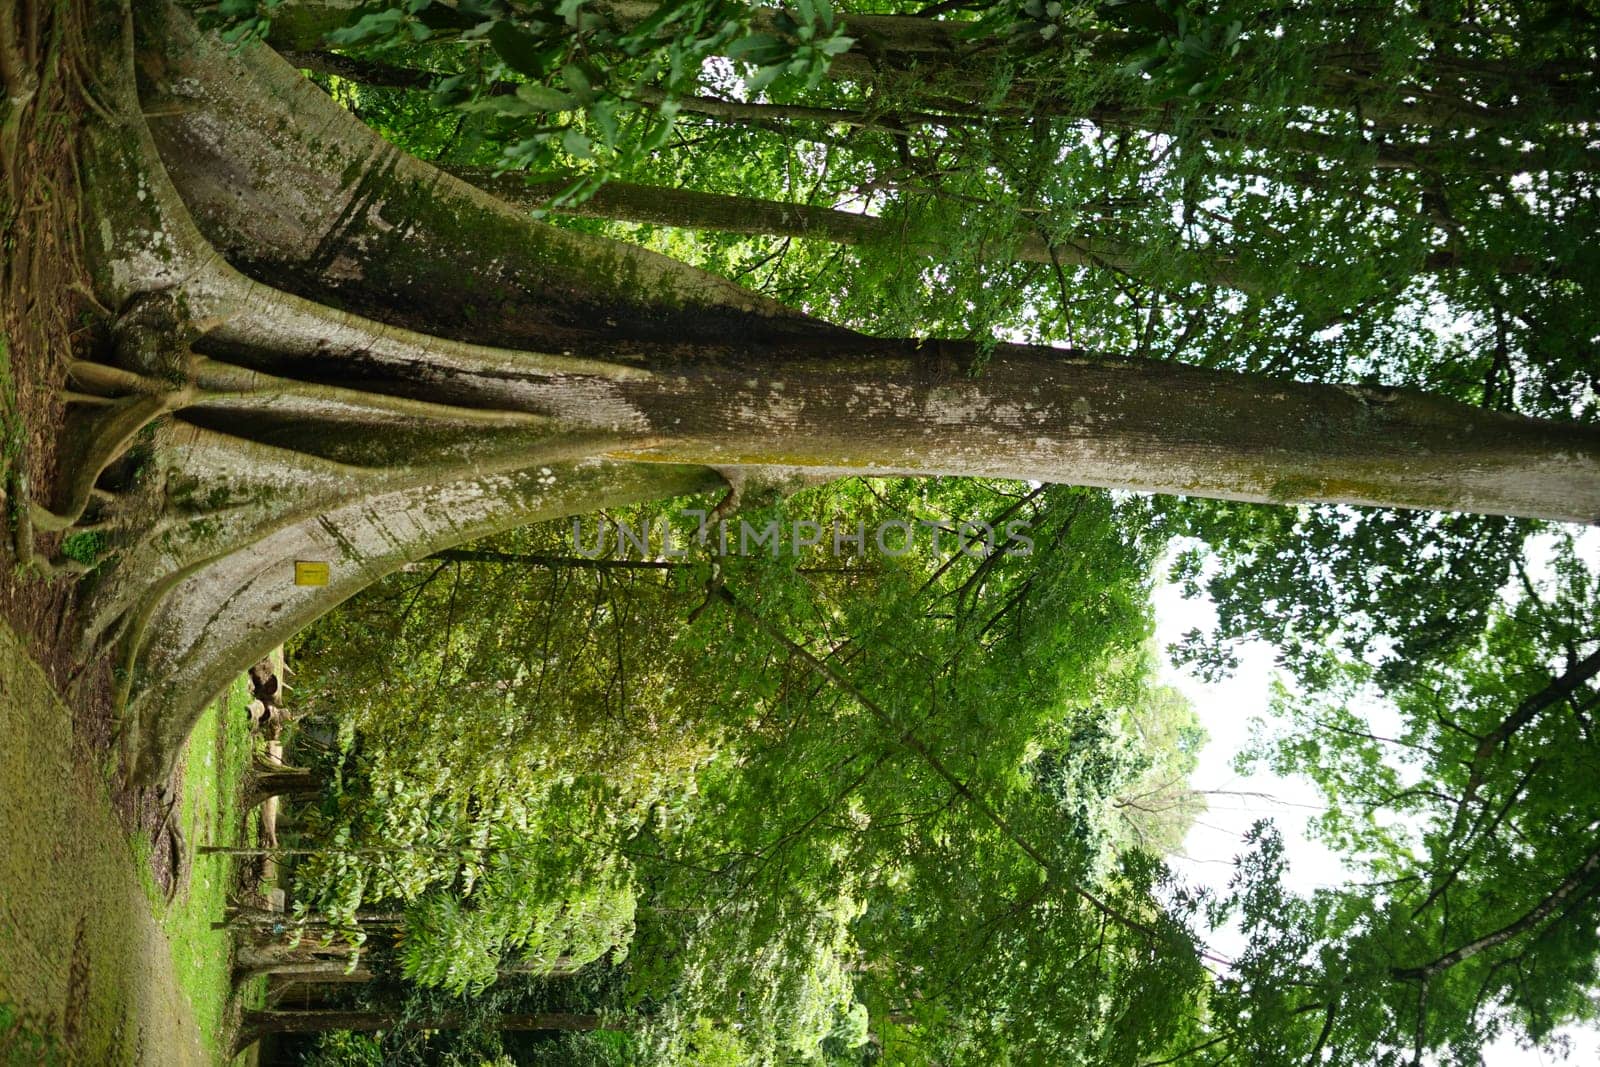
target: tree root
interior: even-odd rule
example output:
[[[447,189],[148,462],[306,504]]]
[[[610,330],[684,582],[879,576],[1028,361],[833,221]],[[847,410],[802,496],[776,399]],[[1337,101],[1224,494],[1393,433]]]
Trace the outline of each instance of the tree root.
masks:
[[[7,502],[11,520],[16,565],[22,569],[26,569],[35,563],[34,531],[32,519],[33,506],[26,474],[13,467],[8,473]]]
[[[167,905],[171,905],[176,898],[184,873],[184,839],[179,824],[172,821],[172,817],[181,800],[181,794],[173,792],[168,800],[161,820],[153,834],[155,841],[159,841],[164,831],[169,832],[169,842],[172,876],[169,884],[164,891]],[[162,788],[163,795],[172,792],[169,788]]]
[[[30,511],[35,528],[47,532],[63,532],[76,527],[94,498],[97,479],[133,445],[138,433],[156,420],[193,402],[195,390],[190,386],[172,387],[148,377],[85,361],[75,361],[69,368],[69,377],[89,390],[88,403],[105,409],[76,440],[77,455],[59,492],[61,504],[56,508],[46,508],[35,503]],[[104,392],[117,387],[133,389],[132,394],[117,398],[104,396]]]
[[[48,559],[36,555],[30,560],[30,565],[34,571],[48,580],[62,577],[80,578],[94,570],[100,560],[88,564],[65,556]]]

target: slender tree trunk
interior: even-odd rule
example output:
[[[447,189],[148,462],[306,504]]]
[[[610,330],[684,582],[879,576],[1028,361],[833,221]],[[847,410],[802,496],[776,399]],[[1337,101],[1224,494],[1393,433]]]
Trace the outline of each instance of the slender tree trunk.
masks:
[[[282,985],[311,985],[362,984],[372,981],[377,973],[365,966],[351,967],[347,960],[328,959],[305,961],[283,961],[258,965],[237,971],[235,978],[236,984],[267,976]]]
[[[238,971],[236,982],[258,977],[270,977],[285,983],[309,985],[316,984],[352,984],[372,981],[380,972],[372,967],[373,963],[382,962],[371,951],[362,953],[362,965],[351,968],[349,959],[283,959],[259,962]],[[496,969],[497,977],[530,976],[558,978],[576,975],[583,967],[564,957],[552,966],[546,966],[527,961],[509,961]]]
[[[552,202],[578,179],[576,175],[527,175],[484,168],[446,168],[449,172],[511,204],[567,215],[731,233],[812,239],[853,246],[879,244],[909,255],[935,255],[942,249],[923,240],[908,239],[901,220],[823,207],[619,181],[608,182],[587,198],[570,203]],[[1077,267],[1108,268],[1135,274],[1149,271],[1153,259],[1184,282],[1199,282],[1257,293],[1271,293],[1281,288],[1277,280],[1254,276],[1226,249],[1167,250],[1155,255],[1127,242],[1092,234],[1069,235],[1052,240],[1035,233],[1018,233],[1011,242],[1000,241],[996,255],[1011,261]],[[1458,269],[1464,262],[1459,252],[1445,249],[1428,253],[1419,264],[1427,273]],[[1500,274],[1528,273],[1538,264],[1521,257],[1495,264]]]
[[[1412,80],[1396,80],[1384,57],[1372,49],[1339,44],[1309,48],[1305,58],[1314,73],[1298,90],[1296,105],[1335,110],[1359,108],[1365,119],[1392,126],[1494,128],[1542,120],[1552,106],[1561,122],[1593,121],[1592,71],[1540,66],[1533,69],[1505,60],[1481,60],[1440,47],[1413,65]],[[1125,66],[1132,44],[1125,32],[1105,30],[1050,40],[973,37],[968,22],[918,16],[839,12],[838,30],[856,41],[852,48],[831,60],[832,77],[877,84],[908,77],[945,88],[969,99],[988,99],[1001,79],[1002,66],[1032,57],[1070,71],[1076,63],[1101,72]],[[300,52],[321,48],[327,32],[347,23],[355,12],[352,0],[287,0],[275,16],[271,39],[275,46]],[[610,0],[592,5],[621,27],[636,25],[657,10],[656,0]],[[778,8],[754,8],[750,25],[755,32],[778,33]],[[1018,99],[1038,96],[1038,87],[1023,80],[1010,91]]]
[[[685,564],[666,560],[595,558],[537,553],[511,553],[477,549],[449,549],[427,558],[441,561],[483,563],[507,566],[585,569],[602,571],[643,570],[669,570]]]
[[[326,783],[319,773],[308,770],[298,770],[273,771],[257,774],[251,781],[246,797],[245,808],[252,808],[275,796],[283,796],[300,799],[318,795]]]
[[[592,1014],[552,1012],[490,1016],[479,1019],[464,1013],[443,1013],[431,1016],[408,1018],[398,1011],[321,1010],[299,1011],[251,1010],[245,1012],[233,1052],[235,1056],[267,1035],[283,1033],[309,1034],[337,1030],[364,1031],[415,1030],[455,1030],[468,1025],[503,1031],[547,1031],[586,1032],[630,1029],[627,1023]]]
[[[465,1025],[482,1025],[490,1029],[509,1031],[557,1030],[568,1031],[627,1030],[628,1025],[594,1014],[553,1012],[489,1016],[479,1024],[467,1013],[445,1013],[406,1020],[398,1011],[353,1011],[286,1012],[252,1011],[245,1013],[245,1028],[255,1028],[260,1036],[269,1033],[315,1033],[333,1030],[365,1031],[398,1029],[411,1030],[442,1030],[457,1029]]]
[[[1296,156],[1325,158],[1383,170],[1509,175],[1530,171],[1600,167],[1600,157],[1580,138],[1558,139],[1555,147],[1505,145],[1491,137],[1447,141],[1434,137],[1420,140],[1384,130],[1360,135],[1275,126],[1267,131],[1224,112],[1190,113],[1118,99],[1072,100],[1035,92],[989,103],[988,93],[972,87],[964,94],[943,84],[913,81],[892,95],[910,104],[873,111],[837,106],[825,108],[691,96],[674,98],[679,110],[718,121],[784,130],[794,124],[820,124],[896,133],[919,127],[954,128],[1028,122],[1054,118],[1090,121],[1106,128],[1204,136],[1216,142]],[[285,47],[284,56],[300,68],[380,87],[421,90],[431,87],[443,75],[319,49],[300,50]],[[665,99],[662,92],[645,86],[633,95],[643,103],[658,103]],[[517,83],[503,82],[489,86],[491,95],[512,95]],[[850,67],[835,60],[834,73]]]
[[[908,240],[901,221],[843,210],[623,182],[608,182],[586,200],[551,206],[551,200],[572,184],[559,178],[530,181],[517,172],[497,174],[487,168],[450,169],[452,173],[514,205],[572,215],[732,233],[813,239],[854,246],[876,243],[913,256],[935,255],[941,249],[919,238]],[[1149,268],[1146,255],[1128,243],[1086,233],[1051,242],[1036,234],[1019,233],[1013,242],[1000,244],[998,256],[1019,262],[1109,268],[1136,273]],[[1189,279],[1256,292],[1269,287],[1239,268],[1233,257],[1220,251],[1180,257],[1179,271]],[[1168,255],[1163,265],[1171,270],[1173,257]]]
[[[428,559],[450,562],[465,562],[517,567],[611,571],[664,571],[695,566],[693,562],[655,559],[604,558],[536,553],[503,552],[484,549],[451,549],[431,555]],[[796,573],[858,575],[876,573],[872,568],[860,566],[805,566],[796,568]]]

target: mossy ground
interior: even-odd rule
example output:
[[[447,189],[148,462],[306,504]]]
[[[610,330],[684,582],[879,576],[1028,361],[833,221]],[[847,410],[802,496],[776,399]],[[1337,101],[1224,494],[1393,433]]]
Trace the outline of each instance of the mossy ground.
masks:
[[[227,1042],[231,962],[227,934],[210,928],[236,886],[225,858],[192,856],[196,845],[248,839],[236,800],[251,757],[241,688],[207,714],[188,747],[182,797],[173,817],[182,821],[187,872],[170,907],[155,887],[144,849],[130,839],[113,813],[104,780],[74,743],[70,713],[9,629],[0,623],[0,775],[0,1066],[46,1063],[197,1065],[222,1063],[218,1050]]]

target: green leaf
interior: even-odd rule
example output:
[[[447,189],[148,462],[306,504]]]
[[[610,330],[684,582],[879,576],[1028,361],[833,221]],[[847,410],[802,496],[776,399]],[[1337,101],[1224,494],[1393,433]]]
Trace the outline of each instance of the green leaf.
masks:
[[[676,105],[671,115],[667,114],[665,106],[659,109],[660,120],[653,123],[649,128],[641,140],[640,146],[642,152],[647,154],[659,149],[666,141],[675,125]]]
[[[593,145],[591,139],[575,128],[569,128],[563,132],[561,140],[563,149],[576,158],[583,159],[593,158]]]
[[[1122,28],[1150,30],[1169,32],[1177,28],[1176,20],[1158,5],[1147,0],[1134,0],[1132,2],[1110,5],[1105,9],[1108,20]]]
[[[786,58],[792,52],[792,48],[778,37],[768,34],[753,34],[730,43],[723,51],[726,58],[748,62],[757,65],[767,65]]]
[[[568,111],[576,109],[577,103],[571,96],[558,90],[540,84],[523,84],[518,87],[516,97],[538,111]]]
[[[788,64],[779,63],[760,67],[744,79],[747,89],[752,92],[758,92],[769,86],[785,73]]]
[[[470,94],[470,76],[465,74],[457,74],[442,80],[433,87],[433,97],[441,104],[447,106],[458,104],[467,99]]]
[[[498,56],[514,71],[526,77],[541,78],[545,75],[551,58],[550,51],[540,39],[524,31],[509,21],[500,21],[493,24],[487,35],[490,45]]]
[[[431,29],[438,31],[459,31],[466,30],[478,25],[480,19],[462,10],[438,3],[430,3],[416,9],[414,13],[417,20]]]
[[[561,76],[563,81],[576,99],[585,103],[594,100],[597,95],[589,76],[579,64],[572,63],[562,67]]]
[[[630,38],[643,39],[651,37],[657,30],[682,16],[691,4],[693,0],[669,0],[659,4],[651,14],[632,28],[626,35]]]
[[[403,11],[396,9],[385,10],[364,15],[352,25],[331,31],[326,37],[329,42],[336,45],[353,45],[392,35],[399,27],[405,16]]]
[[[607,148],[615,149],[619,139],[620,131],[616,111],[616,105],[613,101],[602,99],[589,106],[586,112]]]

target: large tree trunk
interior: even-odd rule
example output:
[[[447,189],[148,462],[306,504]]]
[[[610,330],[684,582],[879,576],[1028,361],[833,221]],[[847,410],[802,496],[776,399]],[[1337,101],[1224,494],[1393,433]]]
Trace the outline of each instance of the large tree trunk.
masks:
[[[130,770],[144,780],[163,774],[200,708],[236,674],[339,601],[404,563],[522,523],[715,487],[718,467],[842,474],[987,475],[1259,501],[1320,501],[1471,510],[1591,522],[1600,517],[1600,431],[1466,408],[1415,394],[1359,386],[1315,385],[1036,347],[1004,346],[982,358],[967,344],[865,337],[794,312],[710,275],[636,248],[554,228],[387,145],[266,48],[235,54],[163,3],[139,7],[137,49],[108,17],[97,80],[116,121],[92,122],[83,140],[98,300],[118,312],[113,351],[76,365],[65,453],[76,461],[39,525],[65,530],[82,521],[117,520],[127,532],[91,593],[89,642],[123,641]],[[293,585],[294,560],[329,562],[327,586]]]

